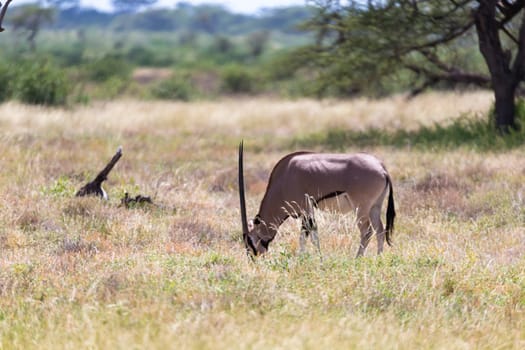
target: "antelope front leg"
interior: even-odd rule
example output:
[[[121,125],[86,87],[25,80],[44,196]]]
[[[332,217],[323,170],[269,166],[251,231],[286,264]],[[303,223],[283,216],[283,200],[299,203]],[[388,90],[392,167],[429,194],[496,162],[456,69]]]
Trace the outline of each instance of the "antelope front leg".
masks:
[[[304,217],[303,216],[302,222],[300,236],[299,240],[300,248],[300,252],[301,254],[305,252],[307,238],[309,234],[308,224],[307,226],[308,219],[307,219]]]
[[[305,194],[306,208],[305,212],[302,218],[302,224],[301,235],[300,239],[301,251],[304,252],[306,241],[309,234],[313,244],[316,248],[321,257],[321,252],[319,239],[318,234],[318,229],[314,214],[314,209],[315,203],[313,198],[307,194]]]
[[[321,254],[320,243],[318,235],[317,226],[314,220],[314,227],[311,232],[311,240],[315,247],[316,247],[319,254],[320,256]]]
[[[372,228],[369,220],[360,219],[357,223],[361,233],[361,240],[359,248],[357,253],[356,258],[358,258],[364,255],[364,253],[372,235]]]
[[[317,224],[314,217],[303,217],[302,222],[300,240],[300,252],[304,254],[306,247],[306,242],[309,235],[312,243],[316,248],[321,257],[320,241],[319,241]]]
[[[322,255],[320,247],[320,243],[318,235],[317,223],[316,223],[315,219],[311,219],[313,220],[313,227],[311,233],[311,240],[312,242],[316,247],[321,260],[322,262]]]

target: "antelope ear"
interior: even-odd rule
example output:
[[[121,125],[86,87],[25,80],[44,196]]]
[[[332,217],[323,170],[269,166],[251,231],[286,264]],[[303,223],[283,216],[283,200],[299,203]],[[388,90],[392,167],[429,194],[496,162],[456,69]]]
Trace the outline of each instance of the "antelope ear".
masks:
[[[250,220],[248,223],[248,227],[249,231],[252,231],[253,230],[255,225],[254,224],[254,220]]]

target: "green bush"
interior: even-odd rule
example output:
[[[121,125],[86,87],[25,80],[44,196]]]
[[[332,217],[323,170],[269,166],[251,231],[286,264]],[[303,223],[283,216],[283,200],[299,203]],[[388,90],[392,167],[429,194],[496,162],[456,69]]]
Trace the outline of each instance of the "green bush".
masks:
[[[191,84],[191,77],[187,76],[176,76],[166,80],[160,82],[152,88],[151,93],[152,97],[160,99],[179,100],[183,101],[187,101],[191,99],[195,93],[193,88]]]
[[[135,46],[130,49],[126,54],[127,60],[136,64],[144,66],[153,66],[155,61],[155,52],[147,48],[140,46]]]
[[[122,80],[126,80],[130,77],[132,69],[131,65],[119,55],[112,54],[108,54],[97,60],[87,65],[87,74],[89,79],[96,82],[103,82],[108,80],[111,78],[118,78]]]
[[[44,51],[49,56],[53,57],[54,61],[58,66],[63,67],[72,67],[81,65],[84,61],[85,43],[78,41],[80,42],[69,43],[56,43]]]
[[[251,93],[255,92],[257,84],[257,80],[255,76],[252,72],[245,68],[240,66],[228,66],[223,70],[222,75],[222,89],[227,93]]]
[[[96,98],[100,98],[106,100],[113,99],[123,94],[128,86],[127,80],[121,78],[117,76],[113,76],[108,79],[102,83],[97,85],[96,89],[94,90],[93,95]]]
[[[46,60],[30,60],[19,63],[14,76],[10,77],[13,79],[10,85],[13,97],[17,98],[24,103],[32,104],[55,105],[61,105],[65,104],[67,99],[68,85],[64,75],[62,71]]]
[[[169,55],[164,52],[157,52],[151,48],[139,46],[134,46],[126,53],[125,57],[127,61],[131,63],[139,66],[162,67],[170,66],[173,62],[173,59]]]
[[[15,74],[11,71],[9,66],[4,64],[0,64],[0,83],[0,97],[0,103],[9,99],[11,94],[10,88],[14,79]]]

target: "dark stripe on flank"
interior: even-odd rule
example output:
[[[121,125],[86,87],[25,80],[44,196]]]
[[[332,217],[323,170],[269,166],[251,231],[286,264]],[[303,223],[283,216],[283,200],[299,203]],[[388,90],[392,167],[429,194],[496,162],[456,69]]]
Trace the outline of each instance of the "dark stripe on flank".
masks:
[[[316,204],[317,204],[324,200],[336,197],[346,192],[344,191],[336,191],[332,192],[323,196],[318,199],[316,199]]]

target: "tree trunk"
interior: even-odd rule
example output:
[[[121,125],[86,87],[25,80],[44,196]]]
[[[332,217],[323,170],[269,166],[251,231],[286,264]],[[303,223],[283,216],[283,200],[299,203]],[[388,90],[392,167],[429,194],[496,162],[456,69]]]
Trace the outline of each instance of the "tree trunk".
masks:
[[[515,120],[515,94],[516,86],[512,80],[511,81],[493,82],[493,86],[495,97],[495,113],[494,120],[496,129],[502,133],[506,133],[517,128]]]
[[[514,98],[519,79],[510,67],[511,59],[510,52],[504,50],[499,35],[500,24],[497,20],[496,6],[497,0],[479,0],[479,6],[474,13],[475,24],[478,37],[480,50],[487,64],[490,74],[495,97],[495,125],[496,129],[503,133],[507,133],[513,129],[516,129]]]

